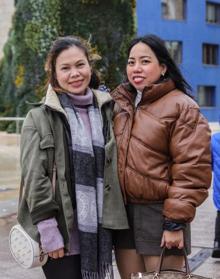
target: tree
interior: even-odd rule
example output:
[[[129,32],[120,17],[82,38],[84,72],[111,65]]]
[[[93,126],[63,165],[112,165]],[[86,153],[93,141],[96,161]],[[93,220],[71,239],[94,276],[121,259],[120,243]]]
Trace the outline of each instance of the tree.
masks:
[[[0,114],[4,116],[21,116],[25,115],[29,108],[27,102],[36,102],[43,96],[45,89],[45,79],[44,64],[46,56],[52,41],[58,36],[71,35],[78,35],[86,39],[90,39],[92,46],[103,58],[99,63],[98,66],[106,85],[112,88],[120,82],[123,76],[124,65],[125,61],[127,44],[135,32],[134,18],[135,0],[129,0],[36,0],[15,0],[16,9],[11,30],[8,40],[4,48],[4,56],[0,64]]]
[[[61,7],[61,32],[64,34],[74,34],[88,38],[91,36],[91,41],[103,58],[101,62],[100,69],[104,76],[106,84],[111,88],[112,88],[121,81],[123,75],[127,44],[133,36],[135,31],[134,20],[134,15],[135,1],[129,0],[89,0],[73,1],[63,0]],[[65,16],[69,12],[69,16]]]

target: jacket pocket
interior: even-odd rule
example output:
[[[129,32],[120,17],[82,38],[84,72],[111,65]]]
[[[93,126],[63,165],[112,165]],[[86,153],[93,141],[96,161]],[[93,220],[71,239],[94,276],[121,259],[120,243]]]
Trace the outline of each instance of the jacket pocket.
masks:
[[[132,198],[136,198],[140,199],[144,198],[143,197],[144,177],[135,171],[128,167],[125,170],[125,186],[127,194]]]
[[[54,148],[54,142],[53,135],[51,134],[49,134],[45,136],[41,139],[40,144],[40,149]]]
[[[44,152],[46,157],[45,158],[45,167],[49,176],[51,180],[55,180],[54,172],[55,170],[54,166],[55,164],[55,151],[54,153],[55,148],[54,139],[52,134],[48,134],[41,139],[40,144],[40,149]],[[56,172],[55,173],[56,175]],[[54,186],[55,188],[55,185]]]
[[[168,183],[167,181],[160,178],[154,178],[149,176],[145,176],[141,174],[133,169],[129,167],[128,166],[125,170],[125,186],[127,195],[134,199],[138,199],[148,201],[161,201],[167,198],[168,194]]]

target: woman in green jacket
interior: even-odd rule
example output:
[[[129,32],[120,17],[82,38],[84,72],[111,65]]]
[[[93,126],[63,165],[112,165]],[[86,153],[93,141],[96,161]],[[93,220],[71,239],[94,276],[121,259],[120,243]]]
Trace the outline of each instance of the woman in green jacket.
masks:
[[[61,278],[65,279],[82,278],[112,278],[112,254],[111,229],[127,228],[126,215],[116,173],[116,160],[114,140],[111,124],[111,114],[112,102],[109,94],[93,90],[99,86],[99,80],[92,67],[93,62],[88,48],[82,40],[74,37],[64,37],[58,39],[54,42],[48,55],[46,70],[48,74],[48,91],[42,105],[29,111],[23,126],[21,138],[21,161],[23,192],[19,206],[18,219],[20,223],[33,238],[38,240],[44,252],[49,254],[49,259],[43,268],[46,278]],[[56,183],[53,190],[52,181],[52,175],[54,167],[56,171]],[[110,206],[113,201],[112,196],[114,196],[114,204],[110,212]]]

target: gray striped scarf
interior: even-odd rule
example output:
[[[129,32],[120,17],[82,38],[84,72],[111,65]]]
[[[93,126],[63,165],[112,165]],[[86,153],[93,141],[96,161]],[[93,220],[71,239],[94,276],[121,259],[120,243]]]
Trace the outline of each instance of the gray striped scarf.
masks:
[[[61,94],[60,99],[62,105],[68,116],[70,127],[72,142],[73,156],[75,179],[75,184],[77,211],[78,224],[80,244],[81,266],[82,275],[84,279],[100,279],[113,278],[112,261],[112,246],[111,231],[102,228],[103,189],[104,163],[104,139],[102,129],[102,123],[100,113],[95,96],[93,96],[93,104],[88,106],[88,112],[91,128],[91,137],[88,137],[85,128],[84,124],[79,114],[72,104],[67,94]]]

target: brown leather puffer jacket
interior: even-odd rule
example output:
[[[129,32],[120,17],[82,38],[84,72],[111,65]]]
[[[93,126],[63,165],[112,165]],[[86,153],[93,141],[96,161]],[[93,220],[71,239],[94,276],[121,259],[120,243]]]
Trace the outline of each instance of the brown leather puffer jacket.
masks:
[[[136,109],[134,105],[135,94],[128,91],[124,85],[117,87],[111,94],[116,104],[116,110],[114,120],[114,128],[118,149],[118,170],[121,187],[126,201],[133,203],[145,203],[149,201],[164,201],[164,208],[163,213],[166,218],[176,222],[189,222],[194,218],[195,212],[195,208],[199,205],[206,199],[211,182],[210,130],[207,122],[200,112],[198,106],[190,97],[176,89],[173,82],[169,80],[146,89],[143,93],[142,99]]]

